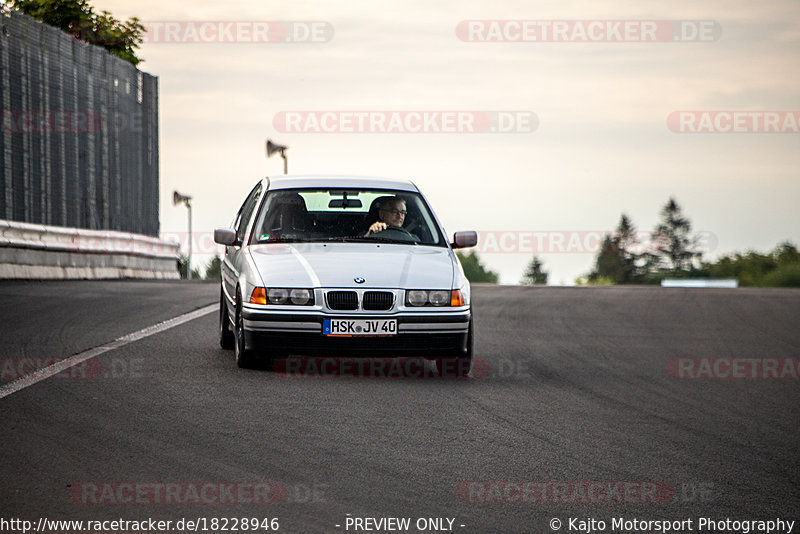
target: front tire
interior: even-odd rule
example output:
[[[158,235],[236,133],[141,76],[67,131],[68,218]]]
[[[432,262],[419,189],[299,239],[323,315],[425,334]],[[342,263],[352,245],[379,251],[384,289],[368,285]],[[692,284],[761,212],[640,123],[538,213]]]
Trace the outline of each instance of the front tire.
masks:
[[[244,325],[241,307],[241,295],[237,294],[237,302],[234,339],[235,338],[234,350],[236,363],[239,368],[252,368],[255,360],[254,351],[246,347]]]

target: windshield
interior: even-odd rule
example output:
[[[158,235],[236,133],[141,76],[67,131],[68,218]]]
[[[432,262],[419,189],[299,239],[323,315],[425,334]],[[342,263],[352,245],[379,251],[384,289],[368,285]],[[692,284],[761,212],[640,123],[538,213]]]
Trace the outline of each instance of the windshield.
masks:
[[[255,223],[250,244],[261,244],[295,242],[382,242],[438,246],[447,246],[422,197],[416,193],[404,191],[353,189],[282,189],[268,192]]]

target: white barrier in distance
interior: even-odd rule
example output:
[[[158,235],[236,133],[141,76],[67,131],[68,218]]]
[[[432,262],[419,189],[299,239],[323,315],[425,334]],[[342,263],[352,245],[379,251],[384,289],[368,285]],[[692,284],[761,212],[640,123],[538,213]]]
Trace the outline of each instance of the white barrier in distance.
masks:
[[[734,279],[664,279],[660,282],[662,287],[702,288],[738,288],[738,280]]]

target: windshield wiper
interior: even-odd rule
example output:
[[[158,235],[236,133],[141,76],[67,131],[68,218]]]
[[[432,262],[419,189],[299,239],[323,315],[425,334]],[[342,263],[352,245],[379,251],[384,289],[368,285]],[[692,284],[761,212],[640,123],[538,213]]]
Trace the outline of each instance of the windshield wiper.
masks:
[[[355,235],[353,236],[345,236],[329,237],[328,240],[330,241],[353,242],[370,242],[374,240],[373,238],[369,237]]]
[[[291,237],[282,237],[278,236],[276,237],[272,237],[268,239],[258,240],[256,244],[286,243],[303,242],[307,240]]]
[[[406,244],[410,244],[417,245],[419,241],[413,240],[409,240],[397,239],[375,235],[368,237],[364,238],[365,240],[370,241],[378,241],[383,243]]]

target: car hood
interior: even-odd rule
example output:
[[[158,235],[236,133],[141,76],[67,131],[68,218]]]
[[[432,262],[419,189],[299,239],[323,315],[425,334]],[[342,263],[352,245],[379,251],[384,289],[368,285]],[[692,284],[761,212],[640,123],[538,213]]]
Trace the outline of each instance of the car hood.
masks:
[[[250,246],[250,255],[266,287],[323,287],[418,288],[451,289],[453,282],[454,268],[453,259],[448,248],[412,245],[355,243],[274,244]],[[366,281],[361,284],[355,282],[355,278],[362,278]]]

